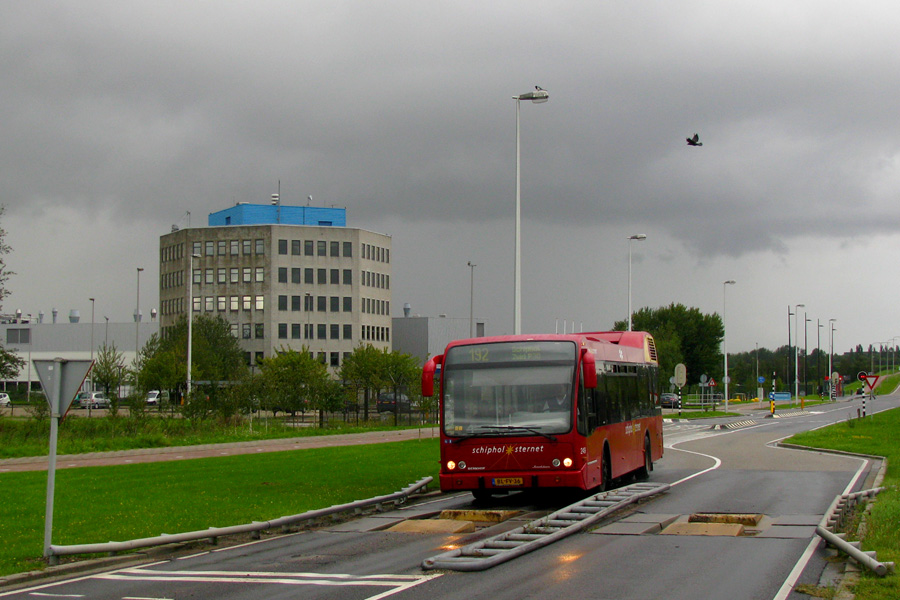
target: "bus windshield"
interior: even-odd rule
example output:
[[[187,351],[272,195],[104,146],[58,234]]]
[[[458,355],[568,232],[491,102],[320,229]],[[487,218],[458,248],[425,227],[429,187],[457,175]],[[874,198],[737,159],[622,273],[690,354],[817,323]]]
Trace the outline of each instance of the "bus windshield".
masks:
[[[448,351],[443,364],[444,379],[442,404],[444,433],[449,436],[510,436],[562,434],[571,430],[573,409],[572,394],[576,362],[575,343],[566,341],[522,341],[456,346]]]

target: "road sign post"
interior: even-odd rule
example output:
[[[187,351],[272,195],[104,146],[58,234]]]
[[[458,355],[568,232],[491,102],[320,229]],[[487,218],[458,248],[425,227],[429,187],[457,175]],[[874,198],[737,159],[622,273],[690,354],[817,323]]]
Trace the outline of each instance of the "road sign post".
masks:
[[[59,418],[66,413],[75,395],[84,382],[93,363],[91,360],[69,360],[57,358],[52,360],[36,358],[33,362],[46,396],[50,408],[51,424],[49,446],[47,489],[45,516],[44,549],[43,555],[51,565],[56,565],[59,561],[57,556],[51,554],[52,525],[58,431]]]

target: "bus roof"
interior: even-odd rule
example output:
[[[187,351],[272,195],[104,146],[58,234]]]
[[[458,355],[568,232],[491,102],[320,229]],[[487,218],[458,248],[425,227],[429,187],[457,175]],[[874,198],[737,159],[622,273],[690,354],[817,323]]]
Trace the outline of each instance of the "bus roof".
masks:
[[[529,341],[573,341],[576,345],[589,348],[598,360],[657,363],[655,342],[649,333],[640,331],[608,331],[606,332],[587,332],[567,334],[529,334],[496,336],[455,340],[447,345],[445,352],[454,346]]]

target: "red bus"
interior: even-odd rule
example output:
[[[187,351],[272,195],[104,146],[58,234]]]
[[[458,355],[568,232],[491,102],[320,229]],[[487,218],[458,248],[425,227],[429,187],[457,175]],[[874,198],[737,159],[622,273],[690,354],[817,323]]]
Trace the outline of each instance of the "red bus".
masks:
[[[469,490],[478,498],[512,490],[551,488],[609,489],[614,480],[632,472],[645,477],[663,454],[662,423],[658,389],[658,364],[654,339],[646,332],[602,332],[561,335],[524,335],[478,338],[450,342],[443,355],[432,357],[423,368],[422,394],[433,396],[436,370],[440,394],[441,460],[440,483],[442,491]]]

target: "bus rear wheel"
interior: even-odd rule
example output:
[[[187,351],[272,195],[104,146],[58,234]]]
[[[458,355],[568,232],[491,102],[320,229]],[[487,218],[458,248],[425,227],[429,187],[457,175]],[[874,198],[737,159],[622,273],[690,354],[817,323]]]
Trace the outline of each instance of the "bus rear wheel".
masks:
[[[600,488],[603,492],[611,490],[613,488],[612,481],[612,473],[610,456],[608,450],[604,450],[601,461],[602,484]]]
[[[648,479],[653,468],[650,439],[645,437],[643,459],[644,457],[644,465],[639,469],[637,474],[639,479]]]

